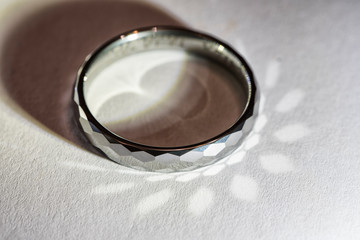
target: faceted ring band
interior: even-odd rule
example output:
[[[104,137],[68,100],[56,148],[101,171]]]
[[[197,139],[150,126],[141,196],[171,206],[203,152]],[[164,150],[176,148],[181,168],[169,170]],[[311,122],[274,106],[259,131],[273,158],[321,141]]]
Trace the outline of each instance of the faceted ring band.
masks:
[[[163,172],[187,171],[209,165],[229,155],[238,148],[251,131],[258,113],[259,95],[254,76],[249,66],[243,57],[238,54],[234,49],[224,42],[207,34],[185,28],[165,26],[152,26],[129,31],[121,34],[104,43],[87,57],[78,72],[74,89],[74,100],[76,104],[75,112],[78,122],[89,141],[108,158],[118,164],[140,170]],[[241,114],[233,124],[224,131],[203,141],[182,146],[152,146],[130,140],[110,130],[97,119],[89,107],[86,95],[88,90],[85,85],[92,85],[91,75],[101,73],[104,68],[120,58],[148,51],[154,51],[162,49],[179,49],[183,51],[195,51],[225,68],[235,76],[236,81],[245,89],[246,101],[245,107]]]

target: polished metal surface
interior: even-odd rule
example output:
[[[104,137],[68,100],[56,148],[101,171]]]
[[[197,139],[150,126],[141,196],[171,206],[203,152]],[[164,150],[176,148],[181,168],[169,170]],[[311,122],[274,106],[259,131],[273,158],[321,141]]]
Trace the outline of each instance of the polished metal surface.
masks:
[[[74,94],[74,99],[78,107],[79,119],[80,124],[91,143],[103,152],[110,159],[119,164],[137,169],[162,172],[185,171],[208,165],[230,154],[237,148],[252,129],[258,109],[259,95],[253,74],[245,60],[228,45],[217,39],[205,34],[186,29],[170,27],[151,27],[134,30],[117,36],[104,44],[88,57],[78,73]],[[224,66],[236,76],[240,84],[246,89],[247,97],[246,106],[242,114],[236,122],[224,132],[205,141],[194,144],[178,147],[161,147],[145,145],[130,141],[110,131],[99,122],[90,111],[85,97],[92,80],[91,76],[97,75],[108,65],[120,58],[145,51],[161,49],[180,49],[184,51],[196,52]]]

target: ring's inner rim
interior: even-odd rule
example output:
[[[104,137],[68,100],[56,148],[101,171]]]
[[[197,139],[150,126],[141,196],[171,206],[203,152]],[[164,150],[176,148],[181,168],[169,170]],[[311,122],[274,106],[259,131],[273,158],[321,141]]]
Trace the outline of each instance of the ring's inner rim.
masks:
[[[197,144],[202,145],[217,139],[221,138],[223,134],[236,125],[246,111],[249,105],[251,97],[251,82],[249,74],[239,57],[229,48],[224,44],[213,39],[200,34],[196,34],[184,30],[162,29],[152,28],[151,30],[143,31],[134,31],[126,35],[122,35],[117,39],[110,42],[88,60],[87,70],[78,81],[86,82],[86,84],[82,84],[83,90],[84,101],[87,106],[86,97],[89,87],[97,74],[112,63],[120,59],[133,54],[151,50],[173,49],[177,49],[185,51],[194,52],[211,60],[227,68],[235,77],[246,91],[247,95],[247,99],[246,104],[241,114],[235,122],[225,131],[212,138]],[[107,128],[96,120],[87,105],[88,110],[94,120],[116,138],[138,145],[151,148],[155,146],[140,144],[122,137]],[[164,148],[186,149],[188,146],[177,147],[164,147]]]

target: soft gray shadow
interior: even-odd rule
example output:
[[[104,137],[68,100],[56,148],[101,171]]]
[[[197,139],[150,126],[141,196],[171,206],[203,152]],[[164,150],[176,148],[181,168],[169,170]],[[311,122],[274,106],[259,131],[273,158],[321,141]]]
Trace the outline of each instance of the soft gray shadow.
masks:
[[[2,50],[0,72],[6,90],[11,98],[22,108],[47,128],[76,144],[93,151],[80,131],[74,118],[72,95],[75,78],[78,69],[87,55],[99,45],[108,39],[122,32],[135,28],[153,25],[182,25],[178,20],[161,10],[148,3],[112,1],[74,1],[57,3],[44,9],[39,10],[30,16],[25,17],[12,30],[6,39]]]

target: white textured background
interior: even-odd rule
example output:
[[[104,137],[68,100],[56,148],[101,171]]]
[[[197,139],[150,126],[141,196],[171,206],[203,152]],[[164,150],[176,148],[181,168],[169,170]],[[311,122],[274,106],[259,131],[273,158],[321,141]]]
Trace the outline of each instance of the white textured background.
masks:
[[[229,42],[247,58],[256,75],[264,97],[264,110],[258,121],[253,135],[236,154],[210,167],[194,172],[165,175],[135,171],[119,166],[83,150],[57,136],[37,123],[14,104],[2,88],[0,102],[0,239],[327,239],[360,239],[360,17],[360,1],[292,1],[288,0],[264,1],[254,1],[250,0],[234,1],[199,0],[195,1],[152,1],[194,28],[214,34]],[[2,0],[0,5],[3,9],[8,3]]]

